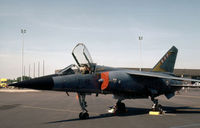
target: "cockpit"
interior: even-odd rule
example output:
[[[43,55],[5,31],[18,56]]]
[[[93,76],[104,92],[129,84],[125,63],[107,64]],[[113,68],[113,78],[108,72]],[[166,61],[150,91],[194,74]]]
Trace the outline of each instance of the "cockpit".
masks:
[[[79,67],[81,73],[84,74],[94,73],[95,71],[96,64],[94,63],[93,62],[91,55],[90,56],[89,52],[84,44],[80,43],[77,45],[76,45],[72,52],[72,56],[73,56],[76,62]]]
[[[72,55],[76,62],[78,66],[77,66],[74,64],[70,65],[67,67],[59,71],[58,74],[66,75],[79,73],[84,74],[91,74],[95,72],[96,65],[93,61],[89,53],[89,52],[84,44],[80,43],[76,45],[72,52]]]

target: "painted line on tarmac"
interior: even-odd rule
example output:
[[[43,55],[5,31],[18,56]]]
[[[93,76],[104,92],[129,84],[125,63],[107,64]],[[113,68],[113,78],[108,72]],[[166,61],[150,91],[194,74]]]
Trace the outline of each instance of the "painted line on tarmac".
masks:
[[[27,108],[31,109],[35,109],[46,110],[51,111],[64,112],[79,113],[81,112],[79,111],[72,110],[66,109],[61,109],[51,108],[41,107],[26,105],[20,105],[19,107],[25,108],[29,109]],[[159,115],[162,116],[176,116],[176,114],[170,113],[165,112],[165,113]],[[97,116],[101,114],[93,112],[88,112],[91,114]],[[0,102],[1,105],[7,105],[9,104],[2,103]]]
[[[20,107],[26,108],[37,109],[52,111],[65,112],[77,113],[80,113],[80,111],[76,111],[67,109],[62,109],[50,108],[42,107],[30,106],[24,105]],[[100,115],[100,114],[92,112],[88,112],[91,114],[96,115]]]
[[[21,92],[41,92],[39,90],[27,89],[0,89],[0,92],[6,92],[10,93]]]
[[[169,128],[192,128],[193,126],[193,128],[198,126],[199,127],[200,127],[200,123],[196,123],[192,124],[185,125],[179,126],[174,126]]]
[[[18,107],[24,108],[35,109],[46,110],[51,111],[64,112],[78,113],[82,112],[80,111],[78,111],[66,109],[61,109],[51,108],[41,107],[33,106],[25,105],[21,105]],[[88,112],[93,115],[97,115],[97,116],[101,114],[93,112],[92,112]],[[1,103],[0,104],[3,105],[7,105],[9,104]]]
[[[176,114],[170,113],[166,113],[162,115],[171,116],[176,116]]]

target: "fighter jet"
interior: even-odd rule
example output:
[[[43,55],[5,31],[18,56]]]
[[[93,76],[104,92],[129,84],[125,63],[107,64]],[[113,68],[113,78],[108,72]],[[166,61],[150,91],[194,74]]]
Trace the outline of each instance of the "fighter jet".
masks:
[[[97,97],[100,94],[112,94],[117,101],[116,105],[111,108],[116,114],[125,113],[126,109],[125,105],[122,101],[126,99],[149,98],[153,101],[152,111],[158,111],[162,114],[162,106],[158,102],[157,96],[164,95],[169,99],[175,96],[175,92],[180,90],[183,87],[191,87],[195,88],[200,86],[192,86],[184,84],[184,81],[200,82],[200,80],[184,78],[175,76],[173,73],[178,50],[174,45],[164,55],[152,69],[150,72],[140,71],[120,68],[116,68],[98,65],[94,63],[85,45],[79,42],[72,51],[72,55],[78,65],[73,64],[59,71],[58,73],[51,75],[33,79],[9,85],[15,87],[36,89],[43,90],[65,91],[69,96],[68,92],[72,92],[77,93],[82,112],[80,112],[79,117],[81,119],[88,119],[89,117],[88,110],[86,109],[87,105],[86,100],[86,95],[96,94]]]

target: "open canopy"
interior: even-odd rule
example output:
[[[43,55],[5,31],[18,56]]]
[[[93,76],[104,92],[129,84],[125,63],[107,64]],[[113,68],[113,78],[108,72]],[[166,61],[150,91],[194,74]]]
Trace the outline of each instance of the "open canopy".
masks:
[[[80,67],[84,65],[86,65],[91,68],[93,66],[93,62],[92,57],[91,57],[89,52],[84,44],[80,43],[76,45],[72,52],[72,54],[74,58],[77,63],[78,66]]]

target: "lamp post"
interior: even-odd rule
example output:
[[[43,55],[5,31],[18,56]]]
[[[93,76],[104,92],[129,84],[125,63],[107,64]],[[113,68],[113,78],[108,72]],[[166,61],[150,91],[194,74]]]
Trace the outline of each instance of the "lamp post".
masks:
[[[26,30],[25,29],[21,29],[22,37],[22,72],[21,81],[23,81],[23,77],[24,69],[23,71],[24,67],[24,35],[26,32]]]
[[[31,68],[31,65],[29,63],[29,80],[31,76],[30,77],[31,72],[30,74],[31,70],[30,72]]]
[[[35,78],[35,61],[34,63],[33,74],[33,78]]]
[[[40,77],[40,62],[38,62],[38,77]]]
[[[43,77],[45,74],[45,61],[43,59]]]
[[[143,36],[139,36],[139,47],[140,61],[140,66],[139,71],[142,71],[142,47],[141,49],[142,45],[141,47],[142,44]]]

